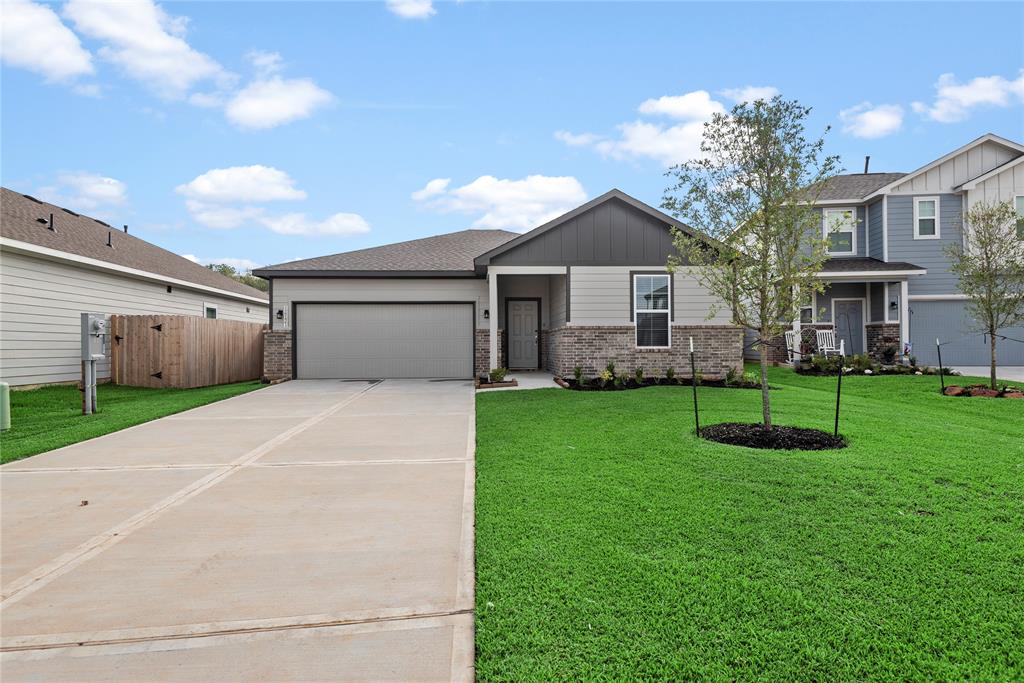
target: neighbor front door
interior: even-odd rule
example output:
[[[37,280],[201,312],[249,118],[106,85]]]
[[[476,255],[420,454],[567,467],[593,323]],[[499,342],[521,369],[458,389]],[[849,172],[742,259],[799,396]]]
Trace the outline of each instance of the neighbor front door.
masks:
[[[525,369],[536,369],[538,365],[539,306],[537,301],[522,301],[510,300],[508,304],[507,312],[508,318],[507,322],[508,330],[507,338],[509,343],[508,362],[510,368]]]
[[[864,352],[864,321],[863,317],[864,311],[863,300],[835,300],[834,305],[834,321],[837,342],[844,340],[845,353],[849,355],[860,354]]]

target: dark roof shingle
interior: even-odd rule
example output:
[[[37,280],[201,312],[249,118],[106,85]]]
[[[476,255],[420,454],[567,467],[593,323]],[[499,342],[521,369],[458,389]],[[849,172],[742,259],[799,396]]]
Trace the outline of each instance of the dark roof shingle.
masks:
[[[926,270],[919,266],[905,262],[885,262],[877,259],[866,257],[858,257],[856,258],[831,258],[826,261],[822,269],[824,273],[861,272],[867,271],[876,272],[919,270]]]
[[[6,238],[196,284],[266,300],[268,295],[173,253],[99,221],[49,203],[41,201],[5,188],[0,188],[0,235]],[[51,213],[54,217],[54,231],[49,230],[47,224]],[[113,247],[107,247],[108,235]]]
[[[906,173],[862,173],[838,175],[826,181],[819,197],[818,201],[843,200],[860,200],[878,189],[903,177]]]
[[[470,229],[445,234],[375,247],[268,266],[254,271],[258,275],[286,272],[319,271],[363,272],[372,271],[395,272],[460,271],[473,272],[474,258],[520,235],[519,233],[489,229]]]

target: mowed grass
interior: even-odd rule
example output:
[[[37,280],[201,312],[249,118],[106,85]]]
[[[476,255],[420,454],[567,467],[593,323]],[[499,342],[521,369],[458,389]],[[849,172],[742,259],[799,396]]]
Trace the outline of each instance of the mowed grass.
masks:
[[[75,386],[53,386],[23,391],[10,391],[12,428],[0,434],[0,461],[5,463],[102,435],[155,419],[251,391],[262,386],[258,381],[245,382],[192,389],[155,389],[102,384],[97,387],[99,412],[90,416],[82,415],[82,394]]]
[[[476,571],[476,673],[481,680],[630,679],[777,680],[1022,680],[1024,671],[1024,400],[947,398],[938,394],[938,377],[845,377],[840,432],[849,438],[848,449],[822,452],[759,451],[710,443],[695,438],[690,388],[661,387],[614,393],[545,390],[477,395]],[[832,430],[836,378],[805,377],[777,368],[770,376],[776,423]],[[758,391],[700,388],[702,423],[759,420]]]

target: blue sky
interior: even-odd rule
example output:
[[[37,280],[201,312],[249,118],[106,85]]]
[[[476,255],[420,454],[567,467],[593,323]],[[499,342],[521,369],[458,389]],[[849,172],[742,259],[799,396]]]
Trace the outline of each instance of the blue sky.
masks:
[[[703,119],[749,95],[776,91],[813,107],[812,132],[831,124],[827,147],[852,171],[860,171],[867,153],[874,171],[909,171],[987,132],[1024,140],[1024,4],[851,4],[437,2],[409,0],[377,3],[315,2],[55,3],[3,0],[2,184],[97,216],[180,254],[257,266],[474,227],[499,227],[522,231],[614,186],[656,206],[661,202],[665,165],[693,154]]]

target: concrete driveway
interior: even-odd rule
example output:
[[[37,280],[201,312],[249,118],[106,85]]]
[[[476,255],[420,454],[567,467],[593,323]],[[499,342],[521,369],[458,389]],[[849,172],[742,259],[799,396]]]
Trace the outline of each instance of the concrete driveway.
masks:
[[[997,378],[1007,381],[1024,382],[1024,366],[997,366]],[[987,378],[990,374],[990,370],[989,366],[956,366],[954,369],[963,375]]]
[[[2,579],[0,676],[5,681],[123,680],[128,681],[471,680],[473,660],[473,514],[474,396],[469,382],[391,381],[379,382],[303,381],[281,384],[2,467]]]

